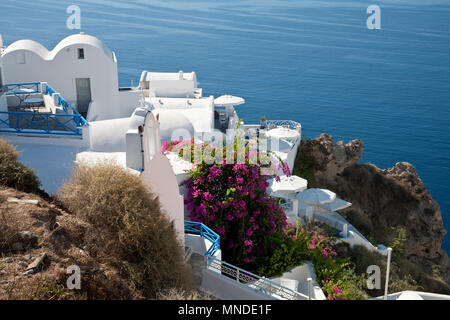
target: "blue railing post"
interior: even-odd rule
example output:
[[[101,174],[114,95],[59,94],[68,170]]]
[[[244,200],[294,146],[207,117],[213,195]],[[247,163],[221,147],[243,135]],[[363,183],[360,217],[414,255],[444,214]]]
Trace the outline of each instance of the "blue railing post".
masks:
[[[188,233],[199,234],[203,238],[207,239],[212,243],[209,249],[206,251],[205,256],[209,257],[213,257],[216,252],[220,249],[220,236],[208,227],[200,222],[185,221],[185,232]]]

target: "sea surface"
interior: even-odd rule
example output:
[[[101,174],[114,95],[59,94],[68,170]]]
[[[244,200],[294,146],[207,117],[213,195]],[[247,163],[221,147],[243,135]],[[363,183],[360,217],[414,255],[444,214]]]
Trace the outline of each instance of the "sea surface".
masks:
[[[371,162],[382,168],[389,168],[402,160],[412,163],[441,207],[446,228],[450,230],[450,1],[422,0],[355,1],[351,0],[311,0],[279,1],[257,0],[178,0],[84,1],[36,0],[30,1],[0,0],[0,31],[6,44],[25,38],[36,40],[51,49],[65,36],[81,31],[97,36],[118,56],[120,86],[137,84],[142,70],[163,71],[196,71],[205,95],[231,94],[244,97],[247,103],[237,108],[239,116],[247,122],[258,122],[263,114],[269,119],[291,119],[302,123],[305,138],[314,138],[324,131],[339,140],[363,139],[366,145],[362,162]],[[366,27],[367,9],[371,4],[381,7],[381,30],[370,30]],[[81,10],[81,30],[69,30],[66,26],[68,5],[78,5]],[[450,234],[442,245],[450,253]]]

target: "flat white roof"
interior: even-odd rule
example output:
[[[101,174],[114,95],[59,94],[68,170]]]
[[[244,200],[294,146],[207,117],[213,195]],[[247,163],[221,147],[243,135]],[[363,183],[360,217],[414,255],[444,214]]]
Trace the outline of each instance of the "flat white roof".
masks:
[[[176,72],[152,72],[146,71],[144,70],[141,75],[141,81],[149,81],[166,80],[194,80],[195,78],[195,72],[186,73],[182,71]],[[181,75],[181,79],[180,78],[180,73]]]
[[[206,109],[211,107],[211,100],[209,97],[195,98],[175,98],[153,97],[144,99],[148,102],[156,109],[196,109],[200,108],[202,109]]]

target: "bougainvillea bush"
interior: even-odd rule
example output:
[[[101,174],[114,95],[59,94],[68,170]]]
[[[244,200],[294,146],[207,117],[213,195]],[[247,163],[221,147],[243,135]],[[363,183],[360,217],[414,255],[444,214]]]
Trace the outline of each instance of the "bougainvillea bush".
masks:
[[[185,199],[191,220],[201,222],[210,227],[221,236],[221,247],[224,260],[249,270],[255,270],[258,258],[269,255],[275,248],[275,240],[284,237],[287,224],[285,215],[278,202],[267,194],[266,190],[269,185],[267,181],[270,176],[261,175],[262,165],[258,162],[252,165],[249,160],[249,153],[248,148],[244,151],[246,155],[244,163],[229,164],[224,160],[220,163],[208,164],[204,161],[195,165],[190,174],[190,178],[185,183],[188,189],[188,193]],[[164,150],[173,150],[174,146],[182,145],[194,151],[194,145],[193,141],[168,144],[164,146]],[[223,154],[226,154],[227,146],[223,146]],[[237,144],[233,144],[227,147],[232,149]],[[206,145],[200,147],[205,150]]]

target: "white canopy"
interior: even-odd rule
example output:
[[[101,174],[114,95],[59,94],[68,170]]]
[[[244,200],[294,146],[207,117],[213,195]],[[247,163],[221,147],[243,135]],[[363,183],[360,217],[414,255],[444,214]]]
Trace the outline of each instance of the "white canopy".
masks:
[[[327,210],[328,211],[336,211],[344,209],[349,207],[353,204],[349,202],[348,202],[337,197],[334,200],[328,203],[321,205],[321,208],[323,208]]]
[[[230,95],[222,95],[214,100],[214,105],[219,106],[233,106],[240,105],[245,103],[245,101],[243,98]]]
[[[396,300],[424,300],[417,292],[411,291],[405,291],[398,296]]]
[[[297,198],[304,203],[308,205],[314,206],[316,207],[334,201],[336,198],[336,194],[330,190],[314,188],[312,188],[301,192],[297,194]]]
[[[305,190],[307,187],[307,180],[304,179],[300,177],[294,175],[289,177],[284,175],[280,176],[280,180],[279,182],[275,179],[271,179],[269,188],[270,188],[273,193],[296,193]]]
[[[266,137],[271,137],[281,139],[294,139],[300,137],[300,133],[298,131],[288,128],[280,127],[278,127],[267,131],[265,134]]]

